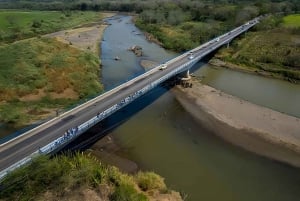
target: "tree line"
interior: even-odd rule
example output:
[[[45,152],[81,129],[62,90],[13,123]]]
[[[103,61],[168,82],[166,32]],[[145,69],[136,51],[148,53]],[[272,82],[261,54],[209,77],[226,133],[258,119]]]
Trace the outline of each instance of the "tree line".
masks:
[[[175,8],[183,11],[190,10],[192,17],[196,20],[200,20],[204,17],[212,15],[219,19],[224,20],[232,15],[232,8],[226,7],[222,8],[222,5],[228,5],[243,6],[247,5],[252,7],[245,10],[247,12],[252,12],[256,9],[260,14],[267,13],[290,12],[295,12],[300,10],[300,0],[256,0],[252,1],[248,0],[175,0],[55,0],[57,1],[49,0],[0,0],[0,8],[5,9],[19,9],[42,10],[79,10],[84,11],[88,10],[99,11],[109,11],[132,12],[141,13],[147,10],[152,10],[158,7],[168,7],[171,9]],[[215,6],[221,7],[216,11],[211,12],[211,7]]]

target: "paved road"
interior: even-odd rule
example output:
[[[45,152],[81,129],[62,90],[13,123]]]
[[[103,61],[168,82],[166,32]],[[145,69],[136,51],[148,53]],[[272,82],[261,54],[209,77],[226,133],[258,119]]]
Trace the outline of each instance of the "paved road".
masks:
[[[24,135],[5,144],[0,145],[0,171],[19,161],[34,152],[40,147],[43,147],[64,134],[66,130],[77,126],[96,116],[98,112],[102,112],[111,106],[121,101],[121,100],[146,86],[150,83],[158,79],[182,65],[189,61],[190,54],[186,53],[176,58],[175,58],[167,63],[167,68],[161,71],[158,66],[153,70],[140,76],[133,81],[129,81],[121,86],[117,87],[113,90],[97,98],[93,101],[78,108],[64,114],[48,123],[41,126],[37,129],[28,132]],[[253,26],[258,22],[254,20],[249,23],[235,29],[219,37],[192,50],[193,55],[195,60],[198,60],[210,53],[219,47],[227,43],[237,36]]]

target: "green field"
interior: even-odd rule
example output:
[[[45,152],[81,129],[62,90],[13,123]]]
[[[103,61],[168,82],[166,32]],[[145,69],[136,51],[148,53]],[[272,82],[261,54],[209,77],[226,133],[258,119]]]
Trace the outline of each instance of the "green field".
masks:
[[[0,46],[0,121],[3,122],[21,125],[26,125],[46,117],[52,114],[54,110],[65,107],[81,99],[94,95],[101,91],[102,87],[99,81],[99,59],[91,53],[82,51],[52,39],[44,38],[34,38]]]
[[[31,12],[23,11],[0,11],[0,42],[10,42],[42,34],[53,32],[67,28],[90,22],[100,18],[100,13],[94,12],[84,12],[70,11],[66,12],[56,11],[29,11]]]
[[[276,30],[270,30],[266,31],[262,31],[249,33],[244,37],[240,40],[235,40],[229,48],[222,48],[216,56],[221,59],[231,63],[238,64],[241,69],[253,71],[261,71],[268,72],[272,76],[290,80],[300,80],[300,50],[297,46],[295,41],[299,40],[300,37],[294,34],[286,32],[279,32]]]
[[[300,14],[292,14],[294,15],[290,15],[286,16],[283,18],[284,26],[289,27],[300,27]]]

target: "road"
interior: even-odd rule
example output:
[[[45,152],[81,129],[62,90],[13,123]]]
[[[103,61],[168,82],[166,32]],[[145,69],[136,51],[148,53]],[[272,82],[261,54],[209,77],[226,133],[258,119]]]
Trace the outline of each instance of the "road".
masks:
[[[66,130],[77,126],[96,116],[98,112],[102,112],[111,106],[119,102],[128,96],[148,85],[150,83],[173,71],[180,66],[190,61],[188,52],[167,62],[167,66],[164,70],[160,70],[159,66],[148,72],[104,94],[98,97],[91,102],[84,104],[78,108],[76,108],[42,125],[37,129],[27,132],[23,135],[4,144],[0,144],[0,172],[13,164],[21,160],[37,150],[38,148],[46,145],[63,135]],[[203,57],[225,44],[229,42],[234,38],[253,26],[258,22],[254,20],[249,23],[235,29],[196,48],[191,51],[195,60],[199,61]]]

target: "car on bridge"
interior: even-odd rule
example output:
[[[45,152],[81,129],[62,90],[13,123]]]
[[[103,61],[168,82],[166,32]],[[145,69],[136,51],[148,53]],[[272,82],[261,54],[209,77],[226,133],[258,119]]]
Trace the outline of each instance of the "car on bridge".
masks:
[[[194,59],[194,56],[192,51],[187,54],[189,55],[188,58],[190,60]]]
[[[164,63],[160,65],[159,69],[162,70],[166,69],[167,68],[167,64]]]

